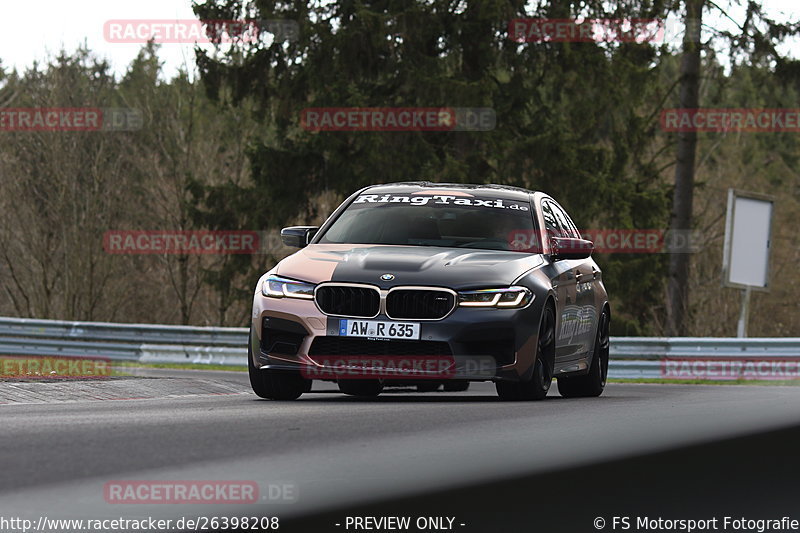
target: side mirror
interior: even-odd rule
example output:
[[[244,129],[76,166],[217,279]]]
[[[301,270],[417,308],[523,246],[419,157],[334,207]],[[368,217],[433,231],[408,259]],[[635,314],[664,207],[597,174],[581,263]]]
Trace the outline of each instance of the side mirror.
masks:
[[[586,259],[590,256],[594,248],[593,242],[584,239],[572,238],[551,238],[551,259],[555,261],[565,259]]]
[[[319,229],[317,226],[294,226],[281,229],[281,241],[287,246],[299,248],[303,248],[308,245]]]

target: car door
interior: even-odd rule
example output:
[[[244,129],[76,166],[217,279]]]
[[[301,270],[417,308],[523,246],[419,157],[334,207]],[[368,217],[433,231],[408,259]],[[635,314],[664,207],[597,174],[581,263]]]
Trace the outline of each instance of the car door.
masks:
[[[592,349],[598,318],[595,306],[595,283],[597,272],[594,261],[590,258],[569,261],[575,281],[575,291],[574,306],[569,309],[567,319],[575,322],[566,326],[566,333],[570,335],[570,346],[575,347],[575,354],[582,358],[587,356]],[[571,219],[563,208],[552,200],[551,207],[558,224],[569,237],[581,238],[580,233]]]
[[[556,316],[556,371],[565,366],[570,362],[580,358],[582,347],[574,331],[577,324],[575,320],[578,312],[578,297],[576,281],[574,260],[563,259],[555,261],[551,260],[547,270],[556,294],[557,303]],[[558,218],[554,210],[555,204],[550,200],[546,198],[541,201],[540,207],[546,233],[545,239],[549,240],[555,237],[568,237],[572,235]]]

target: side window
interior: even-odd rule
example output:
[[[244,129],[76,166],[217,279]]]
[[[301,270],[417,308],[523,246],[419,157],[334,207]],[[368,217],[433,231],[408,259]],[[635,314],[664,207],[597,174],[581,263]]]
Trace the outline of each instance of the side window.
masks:
[[[574,224],[565,212],[558,206],[551,203],[551,207],[559,226],[562,231],[562,235],[568,237],[577,238],[581,237]]]
[[[560,208],[552,202],[546,200],[542,202],[542,208],[543,216],[549,237],[574,237],[574,231],[567,220],[566,216]]]
[[[560,230],[558,222],[553,212],[550,202],[546,201],[546,200],[541,203],[543,217],[548,238],[551,237],[560,235]]]

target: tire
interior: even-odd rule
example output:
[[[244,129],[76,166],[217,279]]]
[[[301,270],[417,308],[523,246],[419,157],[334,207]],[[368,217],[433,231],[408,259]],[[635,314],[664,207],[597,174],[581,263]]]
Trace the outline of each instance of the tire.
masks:
[[[553,375],[553,367],[555,344],[555,313],[549,304],[543,311],[540,326],[536,360],[534,364],[534,370],[530,380],[514,382],[510,381],[496,381],[497,394],[502,401],[518,401],[541,400],[546,396],[552,383]]]
[[[589,371],[586,375],[571,377],[558,377],[557,384],[560,395],[567,398],[586,397],[597,397],[601,395],[606,385],[608,371],[609,353],[609,320],[608,313],[604,310],[601,315],[598,325],[591,365]]]
[[[383,391],[383,383],[381,380],[373,379],[342,379],[337,382],[340,391],[345,394],[348,395],[360,397],[376,397]]]
[[[299,373],[295,372],[267,370],[263,370],[256,368],[253,362],[252,352],[250,348],[248,350],[248,368],[251,387],[256,395],[262,398],[274,400],[295,400],[301,396],[303,392],[306,392],[310,384],[310,380],[304,379]]]
[[[468,390],[471,382],[465,381],[445,381],[443,385],[443,390],[446,392],[462,392]]]
[[[435,381],[427,381],[416,384],[416,388],[417,392],[422,393],[434,392],[438,390],[441,385],[441,382]]]

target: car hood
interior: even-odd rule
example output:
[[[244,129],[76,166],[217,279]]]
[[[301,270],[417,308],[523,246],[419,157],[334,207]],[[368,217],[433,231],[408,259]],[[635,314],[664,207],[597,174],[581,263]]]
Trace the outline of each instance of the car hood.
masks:
[[[283,276],[315,283],[326,281],[369,283],[384,288],[399,285],[443,286],[458,289],[509,285],[525,272],[541,265],[543,261],[540,255],[517,252],[418,246],[360,245],[345,244],[312,244],[278,263],[276,274]],[[383,274],[392,274],[395,278],[387,281],[380,279]]]

